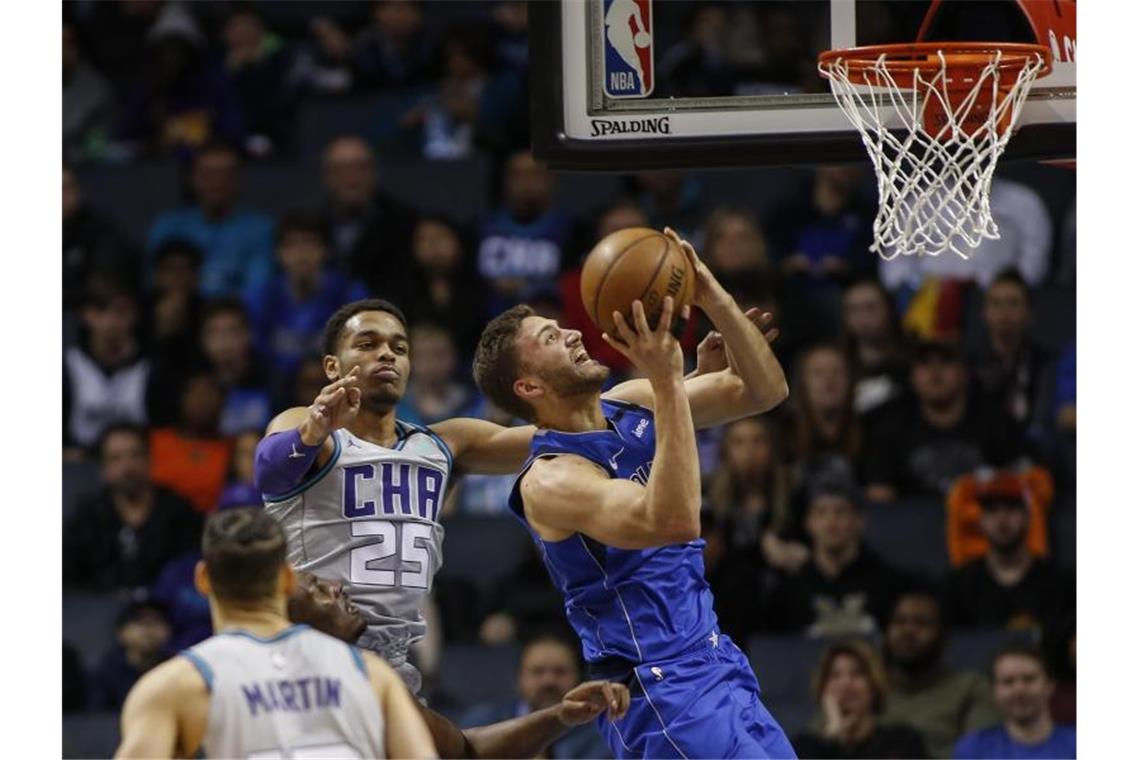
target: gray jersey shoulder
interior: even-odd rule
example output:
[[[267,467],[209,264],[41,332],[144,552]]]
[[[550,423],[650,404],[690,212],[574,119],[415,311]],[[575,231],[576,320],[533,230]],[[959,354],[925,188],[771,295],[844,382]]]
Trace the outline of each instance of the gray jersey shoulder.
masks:
[[[353,757],[383,757],[385,743],[382,713],[360,652],[349,645],[305,626],[294,626],[268,639],[237,630],[224,631],[182,653],[198,670],[210,689],[209,717],[201,748],[207,757],[287,757],[320,751],[322,756]]]

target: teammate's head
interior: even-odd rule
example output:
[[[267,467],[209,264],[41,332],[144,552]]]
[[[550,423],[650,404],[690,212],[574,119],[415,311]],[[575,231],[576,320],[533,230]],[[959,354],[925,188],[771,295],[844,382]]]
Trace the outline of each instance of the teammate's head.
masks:
[[[937,664],[941,657],[943,638],[941,606],[938,596],[932,591],[924,589],[913,589],[899,596],[895,603],[887,626],[884,652],[888,663],[907,672],[923,672]]]
[[[1008,722],[1023,724],[1032,723],[1048,713],[1050,700],[1054,690],[1054,683],[1050,675],[1045,657],[1037,647],[1023,643],[1011,643],[1002,647],[992,661],[991,670],[994,699]]]
[[[580,331],[561,328],[556,321],[538,316],[530,306],[520,305],[503,312],[484,328],[477,348],[473,366],[475,378],[480,390],[498,406],[518,417],[532,421],[542,416],[544,409],[556,408],[564,399],[590,396],[599,392],[609,375],[609,368],[590,358],[582,344]]]
[[[285,614],[286,599],[294,590],[296,577],[286,558],[286,539],[278,522],[261,508],[241,508],[214,513],[206,523],[202,543],[202,558],[195,570],[195,587],[209,599],[217,622],[216,607],[235,608],[267,608]]]
[[[360,367],[359,382],[364,408],[379,412],[391,409],[404,396],[410,371],[410,342],[406,318],[401,310],[393,304],[384,299],[364,299],[347,304],[336,311],[326,323],[322,339],[324,372],[328,380],[332,381],[345,376],[355,367]]]
[[[296,585],[288,600],[288,615],[291,622],[307,624],[315,629],[351,644],[356,643],[367,627],[363,615],[343,591],[343,584],[320,578],[308,572],[298,571]]]
[[[882,710],[886,693],[886,678],[881,663],[870,645],[860,639],[834,642],[825,649],[814,679],[814,691],[818,704],[823,705],[825,699],[836,699],[842,714],[867,716],[877,714]]]
[[[578,659],[574,648],[565,640],[555,635],[543,635],[530,640],[524,647],[521,655],[518,677],[518,687],[519,695],[533,711],[545,708],[558,703],[566,692],[578,685],[579,679]]]

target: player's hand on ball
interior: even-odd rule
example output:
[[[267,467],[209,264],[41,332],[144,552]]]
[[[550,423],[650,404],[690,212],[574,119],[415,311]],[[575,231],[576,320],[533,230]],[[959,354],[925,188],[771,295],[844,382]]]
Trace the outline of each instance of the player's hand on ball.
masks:
[[[602,338],[637,366],[651,382],[681,376],[683,369],[683,355],[679,343],[670,331],[674,313],[674,299],[666,295],[657,325],[653,329],[649,326],[644,306],[640,300],[635,300],[632,305],[632,327],[619,311],[614,311],[612,316],[616,327],[616,337],[603,332]]]
[[[627,687],[621,684],[607,681],[589,681],[579,685],[565,694],[559,706],[559,717],[564,725],[575,726],[589,722],[605,711],[610,721],[623,718],[630,704],[630,695]]]
[[[359,376],[359,367],[354,367],[346,376],[324,387],[309,408],[309,415],[301,429],[302,440],[308,445],[315,445],[321,442],[334,431],[350,424],[360,410],[361,404],[361,391],[358,386]]]
[[[715,296],[724,291],[706,264],[700,259],[692,245],[688,241],[684,240],[671,228],[665,226],[663,233],[681,248],[690,264],[694,274],[694,285],[692,303],[699,307],[703,307]]]

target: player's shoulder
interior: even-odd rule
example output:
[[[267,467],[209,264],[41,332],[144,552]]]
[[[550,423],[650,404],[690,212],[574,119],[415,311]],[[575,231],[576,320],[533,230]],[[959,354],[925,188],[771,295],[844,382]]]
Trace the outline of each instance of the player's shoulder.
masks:
[[[585,479],[600,477],[608,478],[607,474],[598,464],[587,458],[578,454],[566,453],[536,458],[521,478],[520,485],[525,494],[556,493],[565,491],[580,483]]]
[[[177,704],[178,700],[208,690],[210,686],[209,680],[184,652],[167,660],[144,674],[130,691],[134,702],[145,702],[162,701]]]

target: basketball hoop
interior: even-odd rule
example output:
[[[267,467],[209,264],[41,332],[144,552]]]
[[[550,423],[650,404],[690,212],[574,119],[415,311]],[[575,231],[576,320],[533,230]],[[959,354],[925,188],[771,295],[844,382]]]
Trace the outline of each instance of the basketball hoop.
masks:
[[[876,170],[880,202],[871,249],[887,260],[899,255],[937,255],[949,249],[964,259],[985,239],[999,239],[999,232],[990,212],[989,201],[993,173],[1013,131],[1035,78],[1051,72],[1051,53],[1046,46],[1014,43],[916,43],[861,47],[823,52],[819,57],[818,72],[828,80],[839,107],[860,133]]]

